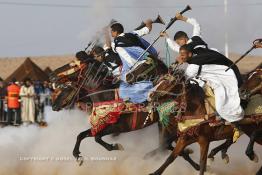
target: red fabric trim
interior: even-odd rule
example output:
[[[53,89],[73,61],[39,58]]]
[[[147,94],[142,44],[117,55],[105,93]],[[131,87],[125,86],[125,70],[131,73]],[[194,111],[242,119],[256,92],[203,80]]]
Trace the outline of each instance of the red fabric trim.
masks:
[[[133,118],[132,123],[132,130],[135,130],[137,123],[137,116],[138,112],[136,107],[136,112],[135,110],[132,120]]]
[[[99,102],[93,103],[94,108],[95,107],[103,105],[108,105],[116,103],[124,103],[122,99],[118,99],[120,100],[115,100],[109,101]]]

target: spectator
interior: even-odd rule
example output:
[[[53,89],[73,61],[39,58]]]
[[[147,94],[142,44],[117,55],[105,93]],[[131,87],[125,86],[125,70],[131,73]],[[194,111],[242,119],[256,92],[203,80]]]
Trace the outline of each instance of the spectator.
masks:
[[[15,85],[16,80],[14,79],[13,79],[10,84],[7,88],[7,97],[8,115],[8,119],[7,123],[8,125],[11,124],[12,119],[14,118],[14,124],[18,124],[21,123],[20,113],[20,109],[19,94],[20,88],[16,83]]]
[[[35,93],[37,96],[43,91],[43,87],[40,81],[39,80],[35,80],[37,81],[34,81],[34,87]]]
[[[44,121],[44,114],[45,106],[50,105],[50,101],[51,91],[49,87],[49,85],[47,81],[44,81],[43,85],[42,86],[41,90],[39,94],[39,111],[38,115],[37,120],[39,123]]]
[[[0,120],[2,123],[5,119],[6,115],[6,113],[4,109],[5,101],[6,93],[6,89],[4,88],[4,84],[3,79],[0,78]]]
[[[46,81],[44,81],[43,86],[43,92],[42,97],[45,98],[41,100],[44,100],[45,106],[51,106],[51,99],[52,89],[50,89],[49,83]],[[41,96],[40,97],[41,99]]]
[[[22,114],[22,121],[24,122],[35,123],[35,99],[34,101],[35,95],[35,91],[31,81],[28,77],[26,80],[25,78],[25,84],[21,87],[20,94],[22,106],[21,110]]]

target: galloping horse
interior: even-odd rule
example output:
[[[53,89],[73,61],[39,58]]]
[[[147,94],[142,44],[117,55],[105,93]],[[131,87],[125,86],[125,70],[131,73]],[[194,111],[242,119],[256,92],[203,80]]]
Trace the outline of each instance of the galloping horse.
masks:
[[[74,157],[78,160],[80,160],[80,166],[83,162],[82,157],[79,150],[81,142],[84,138],[90,137],[94,137],[96,142],[100,144],[104,147],[109,151],[116,150],[122,150],[122,144],[109,144],[102,140],[102,136],[118,133],[128,132],[136,130],[141,129],[148,126],[158,122],[158,116],[157,112],[151,112],[152,119],[147,121],[146,125],[144,124],[146,119],[151,114],[146,111],[134,111],[136,112],[125,113],[121,114],[118,121],[114,124],[110,124],[103,129],[103,130],[99,132],[95,135],[92,135],[91,128],[87,130],[80,133],[77,137],[77,140],[73,152]],[[94,63],[86,63],[86,69],[82,71],[83,77],[82,75],[79,82],[78,80],[78,84],[83,84],[82,88],[85,89],[93,104],[97,104],[96,103],[115,100],[115,91],[116,85],[111,82],[107,80],[107,70],[101,71],[101,64],[95,61]],[[181,156],[191,164],[195,169],[199,170],[199,166],[189,157],[189,151],[184,151],[186,152],[181,152]],[[68,96],[62,93],[64,95],[58,95],[57,98],[60,98],[61,101]],[[172,149],[172,146],[167,143],[162,147],[166,146]],[[177,131],[173,131],[174,134]]]
[[[151,175],[158,175],[162,174],[165,169],[172,163],[185,147],[193,143],[198,142],[200,146],[200,175],[204,174],[206,167],[206,163],[209,145],[213,141],[228,139],[230,141],[222,146],[227,147],[232,144],[232,140],[234,129],[231,125],[224,125],[210,126],[208,120],[190,128],[189,128],[191,132],[182,132],[177,141],[176,146],[172,153],[161,167]],[[174,119],[170,120],[170,125],[177,125],[180,120],[184,121],[184,119],[191,118],[198,119],[205,118],[206,111],[203,97],[199,96],[200,93],[194,85],[186,83],[184,78],[175,78],[171,80],[164,80],[159,83],[155,88],[154,92],[150,94],[150,97],[159,99],[159,95],[158,93],[159,91],[161,96],[171,92],[175,94],[181,94],[174,99],[178,104],[186,103],[186,107],[184,111],[181,116]],[[251,137],[251,141],[256,142],[259,144],[262,144],[262,137],[257,134],[259,132],[261,132],[262,126],[262,122],[251,120],[246,124],[241,124],[241,127],[246,134]],[[254,160],[255,156],[254,152],[249,152],[249,158]],[[261,115],[256,117],[261,121],[262,117]],[[256,133],[254,137],[252,133]],[[167,90],[168,88],[168,92],[164,92]],[[168,96],[167,98],[173,98]],[[219,150],[223,148],[220,147]],[[181,75],[177,77],[181,77]]]

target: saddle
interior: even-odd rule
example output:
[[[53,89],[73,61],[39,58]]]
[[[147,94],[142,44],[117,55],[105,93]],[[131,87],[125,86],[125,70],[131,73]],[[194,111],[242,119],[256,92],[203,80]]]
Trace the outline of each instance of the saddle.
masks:
[[[138,81],[149,80],[150,80],[154,77],[149,77],[152,76],[154,73],[155,69],[157,66],[157,62],[152,56],[148,55],[144,60],[139,63],[126,74],[126,81],[131,84]]]
[[[116,100],[94,103],[93,106],[92,112],[89,119],[90,122],[92,127],[91,130],[92,135],[94,136],[105,128],[109,125],[112,124],[117,123],[121,115],[124,114],[133,113],[133,117],[132,126],[134,127],[136,126],[137,118],[137,113],[140,112],[147,112],[151,109],[149,107],[142,105],[124,101],[121,99],[116,99]]]
[[[182,116],[176,120],[178,120],[178,128],[181,133],[190,131],[194,130],[194,127],[208,122],[211,127],[215,127],[223,125],[227,125],[230,124],[218,116],[213,113],[207,115],[203,116]],[[262,122],[262,97],[261,93],[256,95],[252,96],[248,102],[247,108],[245,110],[245,114],[244,119],[240,120],[240,124],[244,124],[257,123]],[[208,108],[210,108],[213,110],[212,106],[208,104]]]

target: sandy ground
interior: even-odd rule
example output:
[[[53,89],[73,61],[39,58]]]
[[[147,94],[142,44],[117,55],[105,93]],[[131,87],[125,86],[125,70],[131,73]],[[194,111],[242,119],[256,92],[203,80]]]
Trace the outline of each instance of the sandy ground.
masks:
[[[98,144],[91,138],[85,139],[82,143],[80,150],[85,158],[84,163],[80,168],[71,155],[77,134],[89,127],[88,120],[88,116],[84,113],[77,110],[54,112],[49,107],[46,114],[46,118],[49,124],[48,128],[39,128],[35,125],[16,127],[5,127],[0,129],[0,175],[125,175],[145,175],[157,169],[164,161],[167,157],[169,153],[163,153],[157,156],[147,160],[143,159],[144,154],[157,147],[158,141],[157,125],[153,125],[142,130],[123,134],[114,138],[110,136],[105,137],[104,140],[110,143],[120,143],[124,146],[125,150],[108,152]],[[243,136],[240,140],[229,149],[230,163],[225,165],[218,154],[215,160],[210,166],[210,171],[206,174],[213,175],[252,175],[258,170],[261,165],[261,160],[258,163],[251,162],[245,155],[244,151],[248,141],[247,137]],[[178,158],[174,163],[170,165],[164,173],[164,175],[194,175],[198,173],[186,162],[182,158]],[[195,161],[199,161],[199,148],[197,144],[189,146],[195,151],[191,156]],[[262,160],[262,150],[261,146],[255,145],[255,151]],[[212,148],[222,142],[212,143],[211,148]]]

